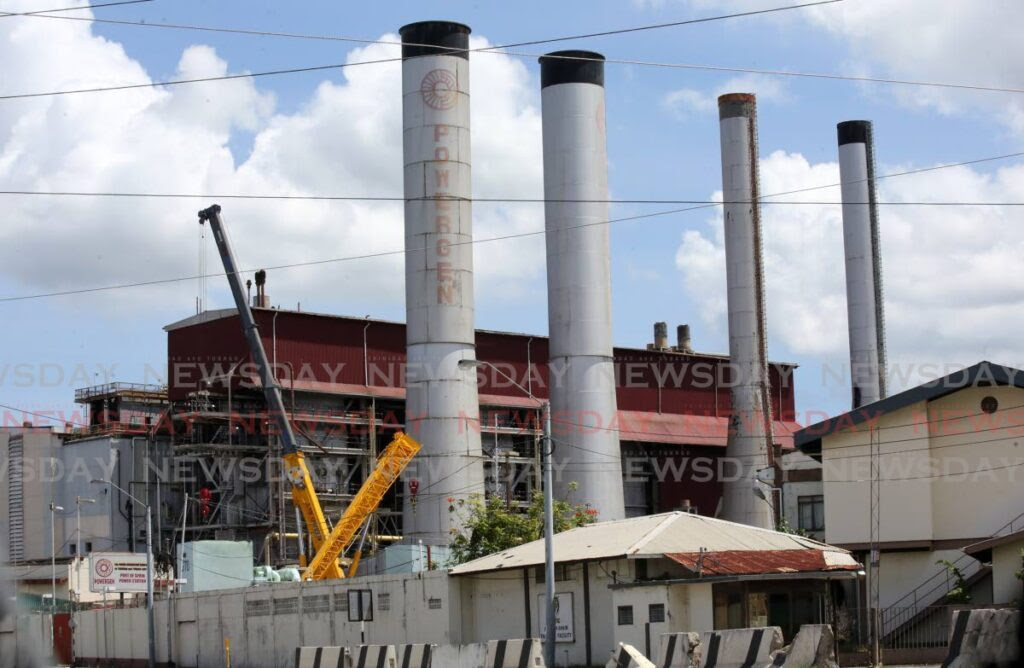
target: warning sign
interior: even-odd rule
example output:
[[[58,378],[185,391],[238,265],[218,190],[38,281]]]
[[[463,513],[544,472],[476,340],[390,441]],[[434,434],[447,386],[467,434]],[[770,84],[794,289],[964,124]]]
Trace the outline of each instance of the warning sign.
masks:
[[[94,553],[89,556],[90,563],[89,576],[91,592],[100,593],[105,591],[113,593],[126,592],[145,592],[147,588],[147,576],[146,555],[134,553]]]

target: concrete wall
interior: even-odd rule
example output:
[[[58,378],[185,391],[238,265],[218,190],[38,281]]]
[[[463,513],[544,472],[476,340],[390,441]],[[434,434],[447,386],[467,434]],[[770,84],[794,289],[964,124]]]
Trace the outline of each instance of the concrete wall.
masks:
[[[1023,583],[1016,577],[1016,573],[1024,567],[1024,560],[1021,555],[1021,551],[1024,547],[1024,538],[1016,542],[994,548],[992,552],[992,585],[993,603],[1000,604],[1010,603],[1021,599],[1024,594],[1022,587]]]
[[[527,570],[528,592],[521,569],[512,573],[484,573],[477,576],[462,576],[462,604],[465,615],[462,622],[462,634],[464,642],[484,642],[491,639],[533,637],[541,637],[542,601],[545,584],[536,580],[534,568]],[[590,605],[591,654],[595,662],[604,660],[615,645],[613,618],[614,614],[611,573],[621,580],[631,580],[634,576],[633,564],[620,560],[588,564]],[[572,665],[584,665],[587,657],[583,580],[584,567],[581,563],[556,568],[556,594],[571,593],[573,598],[574,642],[557,644],[556,654],[560,661],[564,660],[566,650]],[[526,601],[529,601],[529,633],[526,624]]]
[[[7,668],[34,668],[44,664],[49,654],[48,650],[50,634],[50,616],[43,614],[13,616],[9,615],[0,619],[0,666]]]
[[[172,601],[158,600],[155,607],[158,661],[166,661],[169,652],[178,665],[188,668],[224,666],[224,638],[231,639],[232,666],[292,668],[296,646],[379,644],[405,642],[460,643],[460,597],[451,595],[452,583],[445,574],[437,572],[412,576],[375,576],[348,581],[316,583],[291,583],[179,596]],[[104,656],[125,659],[143,659],[148,655],[145,608],[92,610],[76,615],[79,626],[75,636],[76,657]],[[348,621],[348,590],[369,589],[373,596],[373,620],[364,624]],[[171,624],[167,623],[169,607]]]

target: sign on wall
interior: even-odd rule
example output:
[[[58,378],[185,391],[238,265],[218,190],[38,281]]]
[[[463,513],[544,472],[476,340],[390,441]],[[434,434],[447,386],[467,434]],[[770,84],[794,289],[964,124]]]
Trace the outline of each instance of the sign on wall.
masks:
[[[89,586],[91,592],[100,593],[105,591],[113,593],[128,592],[147,592],[147,578],[146,555],[135,553],[109,553],[92,553],[89,557]]]
[[[573,593],[555,593],[555,613],[556,643],[574,643],[574,602]],[[546,641],[546,609],[545,598],[542,593],[538,598],[538,603],[540,631],[541,641]]]

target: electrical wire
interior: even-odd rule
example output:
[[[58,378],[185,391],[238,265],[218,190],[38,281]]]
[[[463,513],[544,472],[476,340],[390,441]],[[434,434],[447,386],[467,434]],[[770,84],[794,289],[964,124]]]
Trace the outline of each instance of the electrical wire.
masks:
[[[111,7],[116,6],[131,5],[151,2],[154,0],[123,0],[119,1],[79,6],[74,7],[56,8],[44,10],[37,10],[29,12],[6,12],[0,11],[0,18],[19,17],[29,17],[38,16],[42,18],[67,19],[86,21],[92,21],[97,19],[85,17],[45,16],[45,14]]]
[[[763,197],[777,197],[783,194],[767,195],[755,200],[660,199],[581,199],[437,196],[422,197],[379,196],[280,195],[236,194],[198,194],[129,192],[2,190],[0,195],[17,196],[94,197],[128,198],[242,200],[351,201],[397,203],[438,201],[468,203],[555,204],[569,203],[574,204],[586,203],[620,205],[630,204],[637,205],[690,205],[721,206],[727,204],[752,204],[756,202],[765,205],[833,206],[850,205],[867,206],[869,202],[821,201],[814,200],[792,201],[765,201]],[[877,206],[1001,207],[1024,207],[1024,201],[875,201]]]
[[[195,31],[252,36],[288,38],[293,39],[401,46],[402,42],[340,36],[206,26],[198,25],[92,18],[86,17],[44,16],[50,12],[70,10],[44,10],[17,14],[0,12],[0,16],[33,16],[39,18],[74,20],[113,25]],[[654,30],[766,14],[838,3],[844,0],[820,0],[822,1],[728,14],[620,29],[520,42],[481,48],[480,51],[529,46]],[[407,44],[424,48],[439,48],[434,45],[414,43]],[[133,0],[129,2],[111,3],[111,5],[148,2],[152,0]],[[448,53],[461,51],[445,47],[444,51]],[[107,5],[92,5],[91,7],[102,7]],[[79,7],[74,9],[85,9],[90,7]]]
[[[445,54],[460,53],[496,53],[514,57],[559,59],[573,61],[591,61],[615,64],[689,70],[756,74],[768,76],[804,78],[965,90],[1021,94],[1024,89],[959,83],[844,75],[830,73],[764,69],[685,63],[669,63],[652,61],[574,56],[563,54],[549,54],[529,53],[501,50],[521,45],[534,45],[583,38],[589,35],[576,35],[464,50],[425,44],[405,43],[411,46],[441,49]],[[0,100],[47,97],[85,93],[90,93],[260,77],[344,68],[359,65],[402,61],[401,57],[355,63],[341,63],[300,68],[283,69],[206,78],[173,80],[92,88],[0,95]],[[671,23],[593,33],[588,36],[604,36],[685,24],[688,22]],[[371,44],[379,43],[397,45],[402,43],[380,40],[336,37],[332,40]],[[300,37],[296,34],[261,31],[244,31],[232,29],[219,29],[215,31],[245,32],[283,37]],[[831,4],[826,2],[777,8],[773,11],[808,7],[817,4]],[[713,17],[688,21],[694,23],[718,20]],[[35,18],[74,18],[34,15]],[[203,29],[203,26],[189,26],[188,29]],[[327,39],[325,37],[305,36],[309,38]],[[720,18],[733,18],[735,15],[726,15]],[[182,29],[187,27],[167,24]]]
[[[61,418],[40,413],[4,404],[0,404],[0,408],[2,408],[16,412],[63,424],[69,423],[78,426],[88,427],[88,425],[83,422],[77,422],[69,418]]]
[[[932,479],[937,479],[949,477],[956,477],[973,475],[979,473],[1017,468],[1024,465],[1024,460],[1014,464],[975,469],[970,471],[929,475],[888,478],[880,478],[879,482],[889,482]],[[825,483],[860,483],[871,482],[867,479],[851,479],[847,480],[826,480]]]
[[[193,275],[164,279],[156,279],[136,282],[7,297],[0,297],[0,303],[93,293],[121,289],[144,287],[196,280],[204,277]],[[388,251],[300,262],[264,267],[268,271],[386,257],[427,250],[424,248]],[[718,207],[722,202],[710,202],[701,205],[660,211],[580,224],[563,228],[567,230],[639,220]],[[882,175],[875,179],[891,178],[992,161],[1024,156],[1024,152],[1013,153]],[[451,246],[485,243],[531,237],[546,234],[546,229],[460,242],[451,242]],[[761,198],[775,197],[840,186],[842,184],[827,184],[765,195]],[[221,276],[226,274],[212,274],[205,277]],[[251,269],[243,269],[240,273],[254,271]]]

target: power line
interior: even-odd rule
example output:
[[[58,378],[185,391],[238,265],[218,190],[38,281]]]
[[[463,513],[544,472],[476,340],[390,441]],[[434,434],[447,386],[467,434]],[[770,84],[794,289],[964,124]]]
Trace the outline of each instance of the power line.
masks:
[[[154,0],[123,0],[120,1],[72,7],[58,8],[15,13],[9,12],[0,12],[0,18],[17,17],[32,17],[36,16],[43,18],[68,19],[86,21],[91,21],[96,19],[84,17],[44,16],[46,14],[108,7],[117,6],[138,4],[151,2]]]
[[[967,476],[985,472],[996,471],[1017,468],[1024,465],[1024,461],[1013,464],[975,469],[970,471],[945,473],[939,474],[889,478],[880,478],[879,482],[889,482],[932,479],[937,479],[941,478]],[[843,480],[826,480],[825,483],[860,483],[869,482],[868,480],[852,479],[845,479]]]
[[[387,203],[411,202],[448,201],[472,203],[541,204],[556,203],[587,203],[625,205],[702,205],[717,206],[727,204],[751,204],[756,201],[764,205],[839,206],[844,204],[867,205],[869,202],[820,201],[816,200],[794,201],[764,201],[764,197],[777,197],[783,194],[766,195],[757,200],[657,199],[556,199],[534,198],[427,196],[428,197],[315,195],[155,193],[137,192],[2,190],[0,195],[15,196],[92,197],[127,198],[237,200],[334,201],[382,202]],[[1011,207],[1024,206],[1024,201],[912,201],[880,201],[874,203],[881,206],[1000,207]],[[804,191],[841,185],[806,188]]]
[[[953,89],[1021,94],[1024,89],[1009,87],[985,86],[972,84],[846,75],[830,73],[764,69],[688,63],[671,63],[625,59],[603,58],[598,62],[675,69],[752,74],[782,77],[791,77]],[[0,100],[45,97],[207,82],[300,73],[344,68],[359,65],[402,61],[401,57],[355,63],[344,63],[191,79],[43,92],[1,95]],[[735,17],[753,13],[726,15],[673,23],[613,30],[587,35],[576,35],[464,50],[425,44],[405,43],[426,48],[437,48],[447,54],[464,52],[493,53],[525,58],[554,58],[573,61],[598,61],[598,59],[583,56],[555,55],[500,50],[522,45],[532,45],[557,42],[592,36],[604,36]],[[370,44],[400,45],[400,42],[342,37],[303,35],[291,33],[279,33],[175,24],[150,24],[123,22],[134,25],[163,25],[170,28],[202,30],[271,36],[341,41]],[[776,8],[759,12],[780,11],[831,3],[825,2]],[[64,17],[32,15],[36,18],[75,19],[80,17]]]
[[[190,281],[224,274],[207,274],[161,279],[157,279],[127,283],[0,298],[0,303],[83,294],[130,288],[147,287]],[[377,252],[359,255],[330,258],[263,267],[268,270],[278,270],[359,260],[387,257],[426,250],[426,248],[409,249]],[[708,202],[699,205],[641,214],[575,225],[563,229],[573,229],[640,220],[679,213],[683,213],[720,206],[721,202]],[[889,178],[1021,156],[1024,152],[976,159],[883,175],[875,178]],[[546,229],[461,242],[452,242],[452,246],[484,243],[530,237],[546,234]],[[829,184],[765,195],[761,197],[774,197],[820,189],[836,187],[842,184]],[[241,273],[253,271],[253,269],[242,269]]]
[[[82,422],[77,422],[69,418],[62,418],[32,411],[4,404],[0,404],[0,408],[2,408],[20,413],[63,424],[70,423],[79,426],[89,426]]]
[[[113,25],[208,32],[252,36],[324,41],[330,41],[401,46],[402,42],[342,36],[246,29],[187,24],[60,16],[45,16],[50,12],[68,10],[44,10],[42,11],[14,14],[0,12],[0,16],[30,16],[41,18],[82,21]],[[499,49],[538,45],[676,27],[780,12],[838,3],[844,0],[822,0],[822,1],[692,19],[620,29],[527,41],[484,47],[477,51],[491,51]],[[441,48],[428,44],[406,43],[415,46],[429,48]],[[132,4],[136,2],[148,2],[152,0],[134,0],[130,2],[110,4]],[[443,47],[445,53],[457,52],[462,50]],[[91,7],[100,7],[108,5],[94,5]],[[80,7],[74,9],[84,9],[89,7]]]

